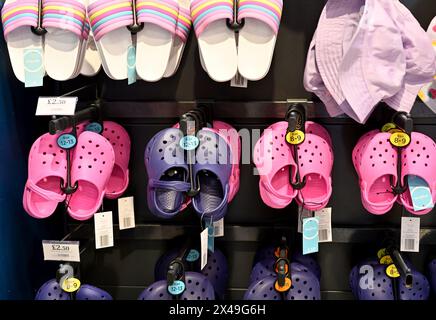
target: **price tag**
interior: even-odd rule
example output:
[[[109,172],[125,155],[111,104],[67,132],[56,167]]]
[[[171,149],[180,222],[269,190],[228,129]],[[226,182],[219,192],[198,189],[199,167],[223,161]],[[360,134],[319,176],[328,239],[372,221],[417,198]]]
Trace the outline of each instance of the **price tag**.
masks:
[[[380,249],[377,253],[377,257],[380,259],[385,256],[388,255],[387,250],[386,248],[384,248]]]
[[[248,86],[248,79],[244,77],[238,72],[237,72],[234,78],[231,79],[230,85],[231,87],[242,88],[247,88]]]
[[[284,285],[282,286],[279,285],[278,281],[275,282],[275,289],[279,292],[284,292],[288,291],[291,287],[292,286],[292,282],[290,278],[287,277],[286,276]]]
[[[95,235],[95,239],[96,249],[100,249],[105,248],[112,247],[114,246],[113,227],[113,223],[112,212],[101,212],[94,215]]]
[[[407,175],[408,182],[408,186],[412,200],[413,207],[415,211],[420,211],[433,208],[434,206],[433,200],[432,193],[429,186],[426,181],[419,177],[414,175]]]
[[[39,97],[36,112],[36,116],[74,116],[76,107],[78,101],[78,97]]]
[[[122,198],[118,199],[118,206],[119,226],[120,230],[135,228],[135,223],[134,202],[134,198],[132,197],[124,197],[126,198]]]
[[[224,235],[224,218],[223,218],[219,220],[214,222],[213,224],[214,228],[214,234],[215,238],[219,237],[223,237]]]
[[[175,295],[176,296],[181,294],[185,291],[186,287],[185,283],[183,281],[177,280],[172,284],[168,286],[168,291],[171,295]]]
[[[81,284],[80,280],[75,278],[68,278],[63,282],[62,287],[61,285],[63,291],[70,293],[77,291],[80,288]]]
[[[132,45],[128,47],[127,57],[128,77],[128,85],[130,85],[136,83],[137,79],[136,66],[136,48]]]
[[[402,217],[401,222],[401,240],[400,251],[407,252],[419,252],[420,232],[420,218],[414,217]]]
[[[190,135],[188,135],[180,139],[180,146],[182,149],[187,151],[194,150],[197,148],[200,142],[198,138],[196,136]]]
[[[286,135],[286,140],[289,144],[294,145],[298,145],[304,142],[305,138],[305,133],[300,130],[295,130],[297,131],[289,132]]]
[[[25,88],[32,87],[38,87],[43,86],[43,80],[45,73],[44,65],[43,60],[43,53],[41,48],[34,48],[30,49],[25,49],[23,54],[24,62],[23,60],[24,65],[25,77]]]
[[[194,262],[198,260],[200,256],[200,254],[197,250],[193,249],[191,249],[188,254],[186,258],[187,261],[190,262]]]
[[[319,243],[332,242],[332,234],[331,217],[331,213],[332,209],[330,208],[324,208],[324,209],[317,211],[315,211],[315,217],[319,218]]]
[[[396,132],[390,135],[390,141],[393,146],[400,147],[405,147],[409,145],[411,140],[409,135],[407,133],[403,132]]]
[[[302,233],[302,226],[303,220],[307,218],[311,218],[314,216],[313,212],[300,206],[299,205],[298,214],[298,224],[297,229],[298,233]]]
[[[206,229],[208,229],[208,250],[213,253],[214,251],[214,227],[213,222],[209,220],[210,221],[206,223]]]
[[[386,273],[388,277],[392,278],[396,278],[400,277],[400,274],[397,269],[395,265],[393,263],[386,268]]]
[[[208,260],[208,228],[207,228],[203,230],[200,235],[201,241],[201,269],[202,271],[207,264]]]
[[[59,136],[57,140],[57,143],[59,147],[65,150],[67,150],[71,149],[75,147],[77,143],[77,141],[76,137],[72,134],[63,134]]]
[[[309,254],[311,253],[315,253],[319,251],[318,245],[319,241],[319,218],[307,218],[303,220],[303,255]]]
[[[393,264],[393,261],[390,255],[386,255],[386,256],[381,257],[379,262],[381,263],[379,264],[388,265]]]
[[[75,262],[80,262],[80,256],[79,241],[52,241],[44,240],[42,241],[44,260],[47,261],[54,261]]]

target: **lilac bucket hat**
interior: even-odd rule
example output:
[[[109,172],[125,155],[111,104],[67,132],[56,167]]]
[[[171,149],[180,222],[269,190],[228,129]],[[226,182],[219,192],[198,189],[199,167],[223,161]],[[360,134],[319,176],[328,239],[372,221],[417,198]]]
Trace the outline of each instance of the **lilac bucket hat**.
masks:
[[[316,64],[324,84],[335,101],[346,114],[360,123],[364,123],[379,102],[384,100],[395,110],[410,111],[416,98],[420,86],[432,79],[436,65],[434,55],[430,49],[431,43],[423,30],[410,12],[396,0],[329,0],[320,17],[315,39],[315,52]],[[309,64],[312,68],[306,69],[306,76],[313,70],[313,53],[309,52]],[[314,76],[308,78],[314,80]]]

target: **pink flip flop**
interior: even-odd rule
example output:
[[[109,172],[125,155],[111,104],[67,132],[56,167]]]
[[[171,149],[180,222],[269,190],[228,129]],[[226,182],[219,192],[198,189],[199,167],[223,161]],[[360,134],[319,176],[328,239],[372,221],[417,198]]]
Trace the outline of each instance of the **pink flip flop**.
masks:
[[[71,217],[77,220],[86,220],[92,217],[101,205],[105,193],[106,187],[114,167],[115,161],[115,156],[113,147],[103,136],[96,133],[87,131],[82,133],[78,138],[78,142],[74,152],[71,169],[72,184],[78,183],[78,190],[73,194],[69,200],[68,211]]]
[[[398,155],[396,150],[389,141],[390,133],[379,132],[369,139],[366,147],[362,152],[361,164],[358,166],[361,177],[361,190],[362,202],[365,208],[371,213],[379,215],[388,212],[393,206],[398,197],[392,192],[391,181],[396,184],[397,176],[397,159]]]
[[[120,197],[124,193],[128,186],[129,182],[129,171],[128,167],[130,158],[131,144],[130,138],[126,130],[120,125],[114,122],[106,121],[103,124],[104,129],[102,134],[112,145],[115,155],[115,164],[113,170],[106,188],[105,197],[109,199],[115,199]]]
[[[290,204],[297,194],[297,193],[290,184],[289,173],[289,167],[292,166],[295,173],[296,165],[290,149],[285,140],[285,136],[288,124],[285,120],[274,124],[267,128],[256,144],[254,150],[254,162],[260,174],[259,188],[261,197],[265,204],[273,208],[283,208]]]
[[[65,201],[65,196],[60,187],[62,181],[65,181],[66,175],[66,162],[65,151],[58,147],[57,142],[58,135],[51,135],[47,133],[36,140],[31,149],[28,161],[28,179],[26,183],[23,198],[23,206],[27,213],[35,218],[41,219],[46,218],[52,215],[56,209],[59,203]]]
[[[436,145],[433,139],[421,133],[416,132],[412,132],[411,139],[411,143],[406,147],[402,153],[402,171],[401,180],[405,186],[408,176],[418,176],[426,182],[432,193],[433,205],[436,203],[436,163],[434,160],[436,156]],[[406,210],[415,215],[424,215],[432,211],[432,208],[418,211],[415,212],[411,197],[410,191],[409,189],[399,197]]]
[[[332,183],[331,174],[333,166],[333,152],[331,146],[327,141],[318,135],[307,133],[304,142],[297,147],[298,153],[298,161],[300,177],[302,181],[306,180],[305,186],[299,191],[296,199],[299,204],[312,211],[319,210],[326,206],[332,193]],[[295,182],[295,171],[293,179]]]

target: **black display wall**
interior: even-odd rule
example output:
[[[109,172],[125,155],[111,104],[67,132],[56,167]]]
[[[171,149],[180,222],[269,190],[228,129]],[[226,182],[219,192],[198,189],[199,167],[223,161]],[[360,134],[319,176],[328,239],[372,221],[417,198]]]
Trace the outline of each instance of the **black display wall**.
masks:
[[[136,299],[140,292],[153,281],[154,264],[163,252],[178,242],[178,237],[191,233],[199,235],[200,230],[198,217],[189,209],[170,221],[159,220],[148,212],[146,201],[147,180],[143,156],[145,145],[156,132],[175,123],[181,114],[195,107],[197,101],[208,100],[212,106],[215,118],[226,121],[240,129],[262,129],[274,122],[282,119],[289,104],[287,100],[310,100],[305,104],[310,118],[325,125],[333,138],[335,158],[333,178],[333,195],[330,203],[333,219],[333,243],[321,244],[317,257],[322,269],[322,289],[324,299],[351,298],[348,285],[348,273],[358,260],[374,253],[387,230],[399,233],[400,217],[407,214],[398,206],[385,216],[375,216],[366,212],[361,204],[357,177],[352,166],[351,156],[352,148],[363,133],[380,126],[390,118],[391,112],[381,105],[364,127],[347,118],[328,118],[324,108],[315,97],[305,91],[302,82],[307,50],[325,2],[320,0],[285,0],[283,18],[278,38],[274,60],[269,75],[261,81],[249,83],[247,89],[230,87],[228,83],[222,84],[213,82],[201,68],[195,37],[191,35],[178,73],[173,77],[153,84],[140,81],[129,87],[126,82],[112,81],[102,73],[95,79],[97,96],[102,99],[105,118],[114,120],[125,126],[132,138],[131,183],[126,195],[135,196],[136,229],[119,232],[115,226],[115,248],[94,251],[92,222],[79,225],[74,220],[68,220],[69,239],[79,239],[86,250],[82,253],[81,274],[83,281],[107,289],[115,298]],[[282,233],[286,234],[294,247],[299,247],[301,235],[296,234],[297,208],[294,204],[284,210],[273,210],[262,204],[258,189],[258,177],[253,175],[253,164],[241,166],[241,187],[225,218],[225,237],[217,241],[217,246],[224,251],[229,261],[231,273],[227,298],[241,298],[247,287],[252,258],[259,245]],[[422,271],[426,261],[436,250],[436,211],[420,219],[423,230],[421,253],[409,256]],[[415,130],[436,138],[436,116],[418,101],[414,109]],[[436,2],[432,0],[408,0],[403,2],[415,15],[425,29],[436,13]],[[82,77],[71,83],[50,83],[51,94],[63,94],[85,85]],[[85,101],[94,97],[95,89],[92,85],[76,93]],[[105,201],[104,210],[113,210],[116,223],[116,202]],[[39,120],[40,128],[46,128],[47,122]]]

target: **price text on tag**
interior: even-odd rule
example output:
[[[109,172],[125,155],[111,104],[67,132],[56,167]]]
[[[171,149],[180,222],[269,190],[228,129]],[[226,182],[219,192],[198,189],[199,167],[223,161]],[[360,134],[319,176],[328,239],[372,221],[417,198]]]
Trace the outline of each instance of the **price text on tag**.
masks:
[[[55,261],[76,262],[80,262],[80,256],[79,241],[52,241],[44,240],[42,241],[44,260],[47,261]]]
[[[36,112],[36,116],[71,116],[75,114],[75,110],[77,105],[78,99],[77,97],[39,97]]]

